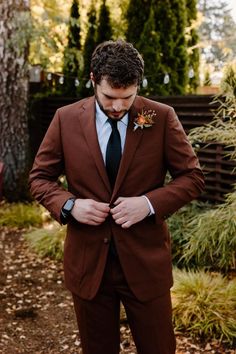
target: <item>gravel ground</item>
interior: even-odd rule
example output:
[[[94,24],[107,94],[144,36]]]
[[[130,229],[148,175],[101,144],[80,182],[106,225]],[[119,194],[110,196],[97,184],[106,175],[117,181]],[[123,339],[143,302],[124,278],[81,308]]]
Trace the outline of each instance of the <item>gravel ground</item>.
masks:
[[[28,248],[22,237],[23,231],[1,228],[0,233],[0,353],[5,354],[57,354],[61,353],[72,354],[82,354],[79,337],[70,293],[64,288],[62,263],[46,259],[41,259]],[[236,350],[223,348],[217,341],[203,344],[194,342],[189,338],[177,333],[177,354],[198,354],[202,353],[229,354],[236,354]],[[129,328],[124,321],[120,327],[121,337],[121,349],[120,354],[136,354]]]

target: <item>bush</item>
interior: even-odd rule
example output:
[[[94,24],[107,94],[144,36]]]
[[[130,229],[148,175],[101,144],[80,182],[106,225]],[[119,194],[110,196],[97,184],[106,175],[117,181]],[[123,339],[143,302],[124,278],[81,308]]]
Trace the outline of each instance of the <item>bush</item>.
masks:
[[[188,225],[190,221],[198,217],[205,211],[209,209],[209,204],[197,201],[195,201],[187,205],[182,208],[168,219],[168,226],[171,234],[172,244],[172,255],[173,263],[179,267],[186,265],[186,259],[183,258],[185,252],[186,244],[188,241],[191,230]],[[191,262],[194,263],[194,261],[192,258],[191,261],[189,259],[188,266]]]
[[[207,340],[218,339],[232,345],[236,338],[236,318],[235,314],[236,308],[236,280],[229,281],[220,274],[211,274],[202,272],[191,272],[176,270],[174,271],[175,284],[172,291],[173,311],[175,329],[180,331],[187,332],[192,336]]]
[[[37,229],[30,232],[24,235],[24,237],[29,244],[31,248],[35,251],[42,257],[49,257],[56,260],[62,260],[63,256],[64,243],[66,230],[66,226],[62,226],[52,223],[50,229]]]
[[[189,264],[194,260],[198,265],[218,269],[225,271],[236,268],[236,192],[235,192],[228,195],[226,202],[214,208],[194,217],[187,225],[188,231],[188,240],[184,246],[185,250],[183,253],[183,259],[184,263]]]
[[[31,226],[41,226],[46,217],[46,213],[42,207],[35,203],[30,204],[18,203],[10,203],[12,204],[5,203],[1,203],[0,212],[0,226],[14,227],[23,228]]]

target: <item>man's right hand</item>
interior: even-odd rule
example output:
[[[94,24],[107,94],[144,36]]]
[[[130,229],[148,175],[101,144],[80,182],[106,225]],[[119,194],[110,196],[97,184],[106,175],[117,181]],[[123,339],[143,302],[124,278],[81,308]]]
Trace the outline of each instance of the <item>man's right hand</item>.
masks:
[[[72,208],[71,214],[78,222],[90,225],[99,225],[104,222],[110,211],[110,208],[108,203],[104,203],[95,201],[91,199],[76,199],[73,209]]]

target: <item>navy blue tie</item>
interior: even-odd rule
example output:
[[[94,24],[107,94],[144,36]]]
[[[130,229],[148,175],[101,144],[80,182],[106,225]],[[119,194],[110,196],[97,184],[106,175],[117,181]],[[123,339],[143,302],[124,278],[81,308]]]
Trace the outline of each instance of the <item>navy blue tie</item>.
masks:
[[[117,126],[117,121],[113,119],[109,118],[108,117],[108,122],[110,123],[112,130],[111,134],[109,138],[106,150],[106,167],[107,173],[112,187],[113,189],[116,179],[116,178],[119,168],[122,153],[121,146],[121,140],[119,132]]]

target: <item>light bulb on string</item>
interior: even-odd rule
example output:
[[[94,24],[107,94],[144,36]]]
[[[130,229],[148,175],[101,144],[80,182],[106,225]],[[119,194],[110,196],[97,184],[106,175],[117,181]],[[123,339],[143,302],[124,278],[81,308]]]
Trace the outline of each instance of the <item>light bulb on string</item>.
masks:
[[[59,82],[62,86],[64,83],[64,77],[62,76],[60,76],[59,81]]]
[[[148,86],[148,81],[146,77],[145,76],[142,82],[142,87],[145,88]]]
[[[47,80],[50,81],[52,80],[52,73],[48,73],[47,76]]]
[[[91,80],[88,80],[85,86],[86,86],[87,89],[90,89],[91,87]]]
[[[77,88],[80,84],[80,83],[78,79],[77,77],[74,82],[74,83]]]
[[[192,67],[190,67],[188,74],[188,76],[191,80],[194,76],[194,71]]]
[[[164,81],[163,79],[164,84],[168,84],[170,82],[170,78],[168,73],[166,73],[164,77]]]

